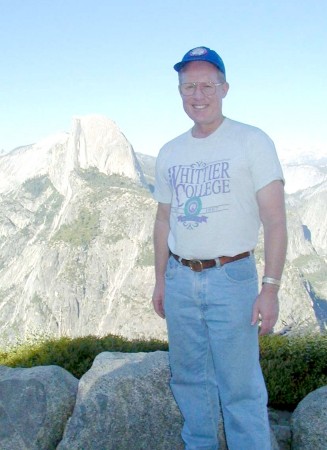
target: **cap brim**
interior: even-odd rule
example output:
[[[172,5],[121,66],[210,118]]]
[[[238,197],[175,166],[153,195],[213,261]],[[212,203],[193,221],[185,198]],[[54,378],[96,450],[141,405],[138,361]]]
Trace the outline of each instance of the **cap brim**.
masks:
[[[180,62],[176,64],[172,67],[176,70],[175,71],[179,72],[186,63],[187,62]]]

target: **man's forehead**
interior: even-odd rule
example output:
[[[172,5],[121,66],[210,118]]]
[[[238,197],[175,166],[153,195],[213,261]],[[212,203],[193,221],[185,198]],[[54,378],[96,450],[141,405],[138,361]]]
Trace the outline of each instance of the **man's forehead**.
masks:
[[[209,75],[218,76],[219,72],[219,71],[214,65],[209,62],[203,61],[193,61],[188,63],[180,70],[179,74],[180,78],[190,75],[194,74]]]

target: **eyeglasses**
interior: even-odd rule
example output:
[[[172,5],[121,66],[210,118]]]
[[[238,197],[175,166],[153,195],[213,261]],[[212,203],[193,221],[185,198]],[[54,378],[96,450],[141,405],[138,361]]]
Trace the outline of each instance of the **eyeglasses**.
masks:
[[[194,95],[195,91],[198,85],[201,91],[204,95],[209,96],[214,95],[216,92],[216,86],[219,86],[225,83],[223,82],[218,83],[208,82],[191,82],[187,83],[183,83],[179,85],[179,89],[181,94],[184,96],[189,96]]]

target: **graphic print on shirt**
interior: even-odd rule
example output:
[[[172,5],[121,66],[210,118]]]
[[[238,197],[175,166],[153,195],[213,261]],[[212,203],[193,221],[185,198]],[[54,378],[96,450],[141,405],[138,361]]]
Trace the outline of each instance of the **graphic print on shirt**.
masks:
[[[178,222],[181,222],[187,229],[192,229],[206,223],[209,219],[209,213],[217,213],[230,208],[225,195],[230,193],[230,175],[229,171],[230,167],[229,160],[224,160],[207,163],[200,161],[190,165],[181,165],[173,166],[168,169],[170,183],[173,190],[173,195],[172,212],[178,215]]]

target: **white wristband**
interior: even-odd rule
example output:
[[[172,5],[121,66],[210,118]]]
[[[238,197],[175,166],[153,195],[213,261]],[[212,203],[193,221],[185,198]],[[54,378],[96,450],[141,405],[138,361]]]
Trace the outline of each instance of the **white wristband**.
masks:
[[[279,287],[281,283],[281,280],[276,279],[271,277],[265,276],[263,276],[262,280],[262,284],[271,284],[275,285]]]

